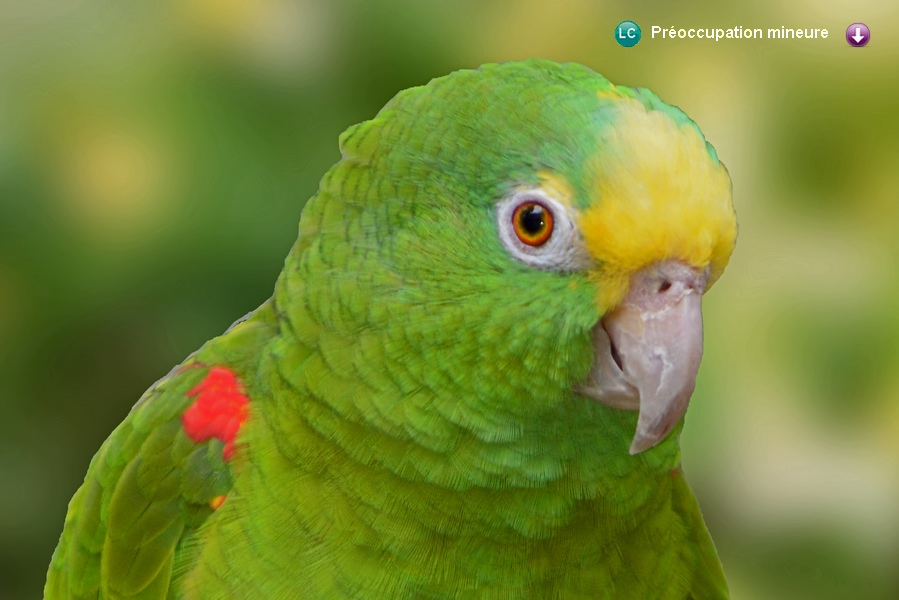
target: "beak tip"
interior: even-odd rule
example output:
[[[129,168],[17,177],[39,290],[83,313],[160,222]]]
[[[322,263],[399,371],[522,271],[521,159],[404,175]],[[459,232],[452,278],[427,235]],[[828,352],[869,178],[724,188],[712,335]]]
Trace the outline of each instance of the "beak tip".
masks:
[[[639,454],[655,446],[660,440],[645,436],[638,433],[633,439],[629,449],[629,454],[632,456]]]

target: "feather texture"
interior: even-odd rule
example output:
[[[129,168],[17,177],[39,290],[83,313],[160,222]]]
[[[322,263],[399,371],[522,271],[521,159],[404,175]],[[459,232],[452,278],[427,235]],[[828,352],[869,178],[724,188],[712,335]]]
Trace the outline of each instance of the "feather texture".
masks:
[[[617,168],[628,136],[662,135],[667,148],[693,148],[681,168],[714,174],[707,190],[726,209],[707,218],[717,269],[723,270],[735,237],[727,174],[693,122],[648,91],[616,87],[586,67],[533,60],[462,71],[398,94],[374,119],[350,128],[339,138],[343,159],[324,176],[319,191],[304,207],[299,234],[269,303],[199,351],[148,392],[97,454],[72,503],[47,581],[46,598],[480,598],[484,599],[575,598],[726,599],[724,576],[692,493],[680,473],[679,426],[667,440],[636,457],[627,453],[638,415],[604,406],[572,390],[589,372],[594,359],[592,330],[610,307],[601,268],[564,272],[528,266],[509,255],[497,234],[496,203],[521,189],[541,188],[575,212],[600,220],[608,196],[596,177]],[[193,435],[198,386],[218,368],[235,376],[231,390],[249,399],[237,427],[208,429],[235,435]],[[676,234],[682,225],[675,218],[657,221],[648,236]],[[671,175],[655,161],[632,170],[651,178]],[[622,103],[665,125],[654,133]],[[594,257],[609,249],[584,234]],[[700,214],[687,227],[706,226]]]

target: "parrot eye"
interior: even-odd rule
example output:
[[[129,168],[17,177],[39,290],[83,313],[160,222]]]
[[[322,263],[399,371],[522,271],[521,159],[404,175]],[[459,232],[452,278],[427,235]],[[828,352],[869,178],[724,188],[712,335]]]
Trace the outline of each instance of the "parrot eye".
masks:
[[[540,189],[518,191],[497,203],[497,221],[499,237],[506,249],[518,260],[534,267],[564,271],[582,270],[590,264],[589,256],[578,235],[575,211]]]
[[[539,246],[545,243],[552,235],[554,224],[552,212],[541,203],[534,201],[525,201],[516,207],[512,216],[512,222],[515,233],[521,242],[530,246]]]

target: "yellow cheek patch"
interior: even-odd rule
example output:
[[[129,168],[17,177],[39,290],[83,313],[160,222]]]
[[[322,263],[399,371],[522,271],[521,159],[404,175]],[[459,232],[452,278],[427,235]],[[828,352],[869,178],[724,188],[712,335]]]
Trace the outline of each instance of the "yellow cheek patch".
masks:
[[[630,273],[659,260],[677,259],[698,268],[710,267],[709,286],[722,274],[735,244],[737,227],[732,204],[731,182],[726,169],[709,155],[701,135],[690,125],[679,125],[668,115],[654,110],[648,111],[638,100],[620,99],[624,105],[614,124],[602,138],[594,167],[595,181],[591,187],[597,194],[590,208],[581,213],[579,223],[584,241],[590,253],[598,262],[599,309],[604,313],[619,303],[626,294]]]

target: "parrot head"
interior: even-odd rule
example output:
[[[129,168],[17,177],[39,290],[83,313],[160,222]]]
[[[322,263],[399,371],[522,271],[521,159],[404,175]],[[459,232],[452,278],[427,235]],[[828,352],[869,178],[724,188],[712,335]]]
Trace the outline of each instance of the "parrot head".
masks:
[[[619,87],[582,65],[530,60],[461,71],[400,93],[374,119],[350,128],[341,138],[342,160],[323,179],[320,190],[304,210],[294,264],[327,276],[329,284],[311,293],[298,276],[290,290],[294,312],[326,324],[315,341],[326,357],[336,334],[354,349],[328,362],[336,372],[367,380],[375,396],[348,392],[330,403],[341,413],[435,450],[464,438],[505,445],[538,431],[560,434],[557,425],[576,413],[576,420],[608,420],[611,412],[631,415],[628,438],[614,443],[636,455],[662,442],[682,419],[693,391],[702,352],[701,298],[723,272],[734,246],[737,232],[729,175],[694,122],[648,90]]]

